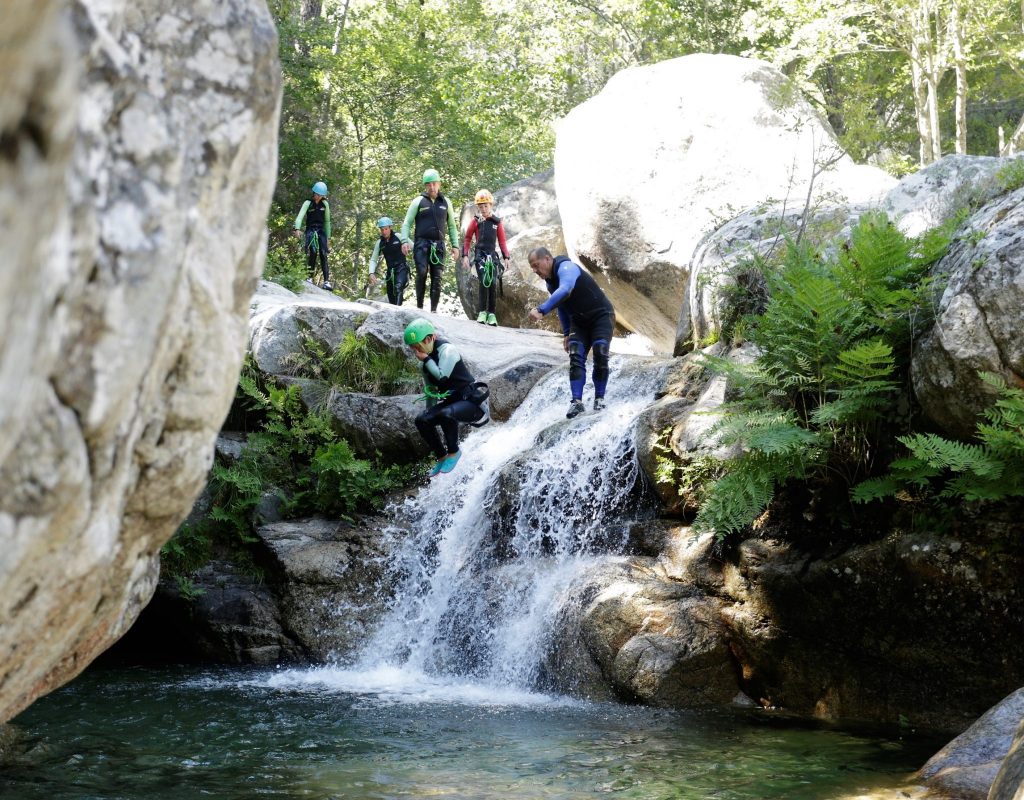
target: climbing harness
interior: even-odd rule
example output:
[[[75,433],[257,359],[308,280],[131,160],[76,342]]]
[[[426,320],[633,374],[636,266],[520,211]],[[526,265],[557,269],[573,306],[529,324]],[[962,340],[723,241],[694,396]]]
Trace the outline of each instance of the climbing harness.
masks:
[[[422,400],[426,401],[432,399],[436,401],[442,401],[448,398],[451,394],[450,390],[440,391],[429,385],[424,385],[424,391],[420,398]]]
[[[429,260],[430,264],[435,265],[439,265],[443,264],[443,259],[437,255],[437,242],[432,242],[430,247]]]
[[[489,253],[480,266],[480,280],[483,287],[488,289],[493,285],[496,275],[496,267]]]

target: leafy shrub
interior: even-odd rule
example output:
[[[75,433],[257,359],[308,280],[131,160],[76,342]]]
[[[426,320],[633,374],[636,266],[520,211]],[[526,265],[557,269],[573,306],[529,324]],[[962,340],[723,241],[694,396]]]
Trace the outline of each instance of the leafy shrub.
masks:
[[[268,248],[263,275],[266,280],[272,281],[293,292],[298,292],[307,276],[308,272],[304,256],[295,239],[273,244]]]
[[[347,517],[355,513],[379,508],[388,492],[420,474],[398,466],[384,467],[356,457],[348,444],[334,432],[329,417],[306,410],[296,385],[284,388],[267,383],[248,358],[244,366],[236,393],[236,404],[244,407],[256,423],[238,460],[230,465],[214,464],[208,483],[213,505],[208,520],[197,526],[183,526],[162,549],[163,565],[171,574],[188,575],[208,560],[216,548],[225,549],[250,572],[258,575],[259,569],[252,561],[248,546],[256,541],[251,527],[261,502],[268,491],[278,494],[285,517],[319,514]]]
[[[1006,164],[997,172],[996,177],[1001,188],[1005,191],[1010,192],[1024,186],[1024,158],[1014,158]]]
[[[848,243],[832,258],[824,258],[811,245],[788,242],[778,269],[764,271],[769,299],[761,316],[745,318],[746,337],[756,345],[760,354],[751,365],[738,364],[722,358],[705,359],[710,368],[731,378],[739,396],[726,405],[724,417],[710,432],[723,445],[741,445],[743,455],[722,463],[722,476],[706,489],[706,499],[693,524],[723,536],[753,522],[770,503],[778,487],[793,479],[806,480],[820,491],[837,484],[845,490],[874,472],[876,460],[901,420],[897,408],[907,405],[906,377],[910,342],[930,321],[928,272],[932,263],[949,247],[952,225],[912,240],[891,225],[883,213],[862,216]]]
[[[898,438],[910,454],[892,462],[887,475],[866,481],[854,488],[852,496],[855,501],[866,502],[892,496],[961,499],[968,501],[995,501],[1024,496],[1024,390],[1008,386],[1000,377],[989,373],[981,373],[982,380],[998,390],[998,397],[992,406],[983,413],[984,421],[977,425],[977,444],[950,440],[927,432]]]
[[[333,353],[307,331],[300,335],[301,350],[288,356],[287,362],[293,374],[312,379],[323,381],[329,391],[348,392],[362,392],[381,395],[406,393],[419,385],[420,371],[414,362],[400,353],[376,346],[370,338],[357,336],[353,331],[348,331]]]

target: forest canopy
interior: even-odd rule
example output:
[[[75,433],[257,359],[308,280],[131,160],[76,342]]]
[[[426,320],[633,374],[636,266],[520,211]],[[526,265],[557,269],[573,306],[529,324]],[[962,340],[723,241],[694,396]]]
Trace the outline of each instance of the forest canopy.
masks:
[[[284,238],[298,207],[316,179],[328,182],[335,232],[333,270],[352,293],[359,290],[380,215],[401,219],[426,167],[437,167],[443,178],[442,190],[459,205],[481,187],[496,189],[552,166],[555,121],[595,93],[620,69],[698,52],[725,53],[766,60],[786,72],[828,119],[840,142],[853,158],[903,175],[950,152],[1005,156],[1024,148],[1023,8],[1019,0],[647,0],[456,0],[269,0],[279,30],[284,83],[279,178],[269,222],[274,249],[285,250]]]

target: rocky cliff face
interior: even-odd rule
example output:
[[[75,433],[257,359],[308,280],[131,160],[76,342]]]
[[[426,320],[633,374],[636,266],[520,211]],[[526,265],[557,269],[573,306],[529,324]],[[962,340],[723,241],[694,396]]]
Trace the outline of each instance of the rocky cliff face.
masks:
[[[263,222],[273,186],[280,90],[274,25],[262,0],[79,0],[69,3],[9,0],[0,27],[0,207],[6,256],[0,267],[0,386],[6,399],[0,415],[0,720],[7,719],[40,695],[71,678],[128,628],[156,587],[159,548],[191,507],[210,465],[215,435],[228,409],[245,343],[248,304],[264,254]]]

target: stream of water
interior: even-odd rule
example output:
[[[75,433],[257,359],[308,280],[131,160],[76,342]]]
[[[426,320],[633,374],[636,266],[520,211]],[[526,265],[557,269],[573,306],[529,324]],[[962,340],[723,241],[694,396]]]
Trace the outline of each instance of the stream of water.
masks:
[[[660,371],[614,360],[608,410],[565,422],[566,378],[560,369],[539,384],[509,422],[487,426],[466,438],[458,470],[433,481],[394,512],[390,585],[397,588],[380,625],[359,656],[337,666],[302,669],[190,671],[94,669],[30,707],[0,742],[0,799],[49,800],[100,798],[460,798],[720,798],[725,799],[898,797],[897,790],[936,747],[933,741],[906,742],[873,733],[855,733],[740,709],[677,712],[582,701],[541,692],[540,670],[554,621],[573,596],[570,586],[586,569],[621,552],[630,521],[650,514],[629,428],[652,399]]]

